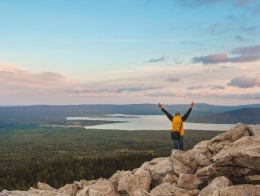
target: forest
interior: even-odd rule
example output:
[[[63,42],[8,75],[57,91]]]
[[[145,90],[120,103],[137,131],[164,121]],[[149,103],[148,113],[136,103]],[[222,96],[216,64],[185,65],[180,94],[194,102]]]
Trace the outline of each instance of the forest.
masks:
[[[140,166],[143,162],[148,161],[155,157],[169,156],[172,149],[170,135],[169,131],[162,130],[160,131],[135,131],[113,130],[101,130],[78,128],[31,127],[20,129],[0,129],[0,148],[1,153],[0,160],[0,190],[6,189],[9,190],[26,190],[30,187],[34,187],[38,181],[46,183],[56,188],[58,188],[74,181],[83,179],[88,180],[103,178],[108,178],[118,170],[131,170]],[[215,131],[204,131],[186,130],[185,139],[185,150],[191,149],[194,145],[203,140],[209,139],[220,133]]]

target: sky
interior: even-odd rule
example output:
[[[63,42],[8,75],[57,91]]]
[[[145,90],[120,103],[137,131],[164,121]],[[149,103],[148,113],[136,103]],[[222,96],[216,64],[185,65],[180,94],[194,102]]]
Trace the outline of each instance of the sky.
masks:
[[[242,105],[260,103],[260,0],[106,0],[46,0],[42,1],[30,0],[0,0],[0,105],[25,105],[46,104],[50,105],[107,104],[137,104],[142,103],[187,104],[191,102],[218,105]]]

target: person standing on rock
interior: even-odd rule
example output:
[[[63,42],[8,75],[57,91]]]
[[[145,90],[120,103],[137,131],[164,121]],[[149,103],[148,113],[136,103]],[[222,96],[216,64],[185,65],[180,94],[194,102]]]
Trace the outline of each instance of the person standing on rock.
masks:
[[[170,114],[164,109],[163,104],[159,103],[158,102],[158,106],[164,113],[172,123],[172,127],[171,136],[172,140],[173,148],[177,150],[183,150],[184,142],[184,137],[183,139],[184,133],[184,125],[183,121],[185,121],[189,116],[191,112],[194,105],[194,102],[192,102],[189,109],[185,114],[185,115],[181,117],[179,111],[176,111],[174,117]]]

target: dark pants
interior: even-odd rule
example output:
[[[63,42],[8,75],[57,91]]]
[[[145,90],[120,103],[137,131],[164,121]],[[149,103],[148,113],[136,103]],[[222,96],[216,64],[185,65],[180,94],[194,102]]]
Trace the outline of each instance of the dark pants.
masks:
[[[174,149],[179,150],[183,150],[184,148],[183,149],[184,144],[184,140],[183,135],[182,137],[181,135],[179,140],[172,140],[172,144]]]

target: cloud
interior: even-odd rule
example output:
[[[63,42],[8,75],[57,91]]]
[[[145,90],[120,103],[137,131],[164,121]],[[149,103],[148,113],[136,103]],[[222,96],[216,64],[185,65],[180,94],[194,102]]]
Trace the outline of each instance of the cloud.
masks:
[[[63,75],[59,73],[51,72],[46,72],[34,73],[27,70],[21,69],[17,67],[0,65],[0,82],[2,86],[11,87],[16,87],[37,88],[52,88],[57,86],[61,86],[70,83],[69,79],[67,78]]]
[[[184,91],[180,92],[157,92],[149,93],[145,94],[145,96],[150,97],[178,97],[183,98],[202,99],[221,99],[240,100],[260,100],[260,94],[259,92],[253,93],[231,94],[233,93],[227,94],[216,93],[212,92],[213,93],[207,92],[195,92],[187,91]]]
[[[125,86],[116,85],[109,85],[106,87],[101,87],[95,86],[94,88],[92,87],[76,87],[66,90],[67,93],[78,94],[85,94],[98,93],[102,94],[103,93],[107,93],[118,94],[126,92],[137,92],[153,90],[162,88],[161,87],[161,86],[152,85],[142,84],[130,85],[132,84],[128,85],[123,85]]]
[[[254,86],[260,87],[260,74],[258,74],[254,76],[239,76],[235,78],[234,78],[227,84],[230,86],[232,86],[240,88],[249,88],[256,87]]]
[[[144,62],[148,63],[153,63],[162,62],[166,60],[166,58],[167,57],[163,56],[159,58],[153,58],[147,61]]]
[[[246,41],[246,39],[239,35],[236,35],[234,39],[236,41],[242,42]]]
[[[231,51],[231,54],[237,54],[243,56],[249,56],[254,55],[252,56],[259,55],[260,53],[260,45],[256,45],[258,46],[244,47],[242,47],[236,48]]]
[[[221,85],[209,85],[205,86],[199,85],[197,86],[195,86],[187,87],[187,90],[195,90],[209,88],[212,90],[221,89],[225,89],[225,87]]]
[[[238,55],[234,57],[229,57],[227,53],[222,53],[207,55],[205,56],[195,57],[190,60],[194,63],[198,63],[200,62],[204,64],[212,64],[225,63],[229,62],[236,63],[251,62],[258,61],[260,58],[260,45],[256,45],[258,46],[244,47],[236,48],[230,51],[231,55]]]
[[[212,85],[211,88],[212,90],[219,89],[225,89],[225,87],[221,85]]]
[[[199,85],[200,86],[195,86],[187,87],[187,90],[195,90],[205,88],[207,87],[203,86]]]
[[[176,76],[171,76],[173,77],[169,77],[167,80],[171,82],[176,82],[180,81],[180,77]]]
[[[226,53],[220,53],[218,54],[214,54],[205,56],[197,57],[192,58],[192,62],[194,63],[198,63],[200,62],[204,64],[214,64],[226,62],[228,61],[228,57]]]

